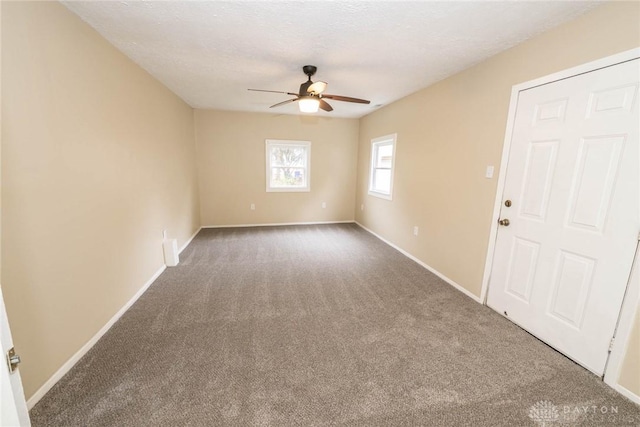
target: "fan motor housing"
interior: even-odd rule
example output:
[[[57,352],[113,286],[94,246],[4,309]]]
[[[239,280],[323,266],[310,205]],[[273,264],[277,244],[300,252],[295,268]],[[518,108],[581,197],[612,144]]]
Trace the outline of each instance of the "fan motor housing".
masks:
[[[300,85],[299,95],[302,96],[308,96],[309,94],[307,90],[313,83],[313,82],[309,80],[310,81],[305,82]]]
[[[302,67],[303,71],[308,77],[308,81],[301,84],[300,86],[299,95],[302,96],[307,96],[309,95],[307,91],[307,90],[313,83],[311,80],[311,76],[312,76],[316,73],[317,69],[317,67],[312,65],[306,65]]]

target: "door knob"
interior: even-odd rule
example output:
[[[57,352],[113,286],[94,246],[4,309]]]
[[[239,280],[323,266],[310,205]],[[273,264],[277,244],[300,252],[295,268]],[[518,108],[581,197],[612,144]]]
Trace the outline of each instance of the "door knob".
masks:
[[[510,224],[510,223],[509,219],[501,219],[503,220],[499,220],[499,224],[503,226],[509,226]]]

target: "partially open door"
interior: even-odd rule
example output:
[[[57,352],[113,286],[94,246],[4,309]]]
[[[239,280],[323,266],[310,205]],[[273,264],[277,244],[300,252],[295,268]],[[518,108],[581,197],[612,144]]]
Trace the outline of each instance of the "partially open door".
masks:
[[[3,355],[0,370],[0,426],[4,427],[27,426],[31,426],[30,422],[22,385],[18,367],[19,357],[10,351],[13,347],[12,337],[10,331],[1,288],[0,289],[0,342]]]

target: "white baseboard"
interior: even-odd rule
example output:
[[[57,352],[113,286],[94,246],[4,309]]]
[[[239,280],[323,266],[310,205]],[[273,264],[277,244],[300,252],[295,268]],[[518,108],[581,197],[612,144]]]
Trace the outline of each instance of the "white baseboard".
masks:
[[[640,396],[637,395],[631,391],[619,384],[616,384],[614,388],[615,390],[633,402],[639,405],[640,405]]]
[[[201,231],[202,227],[199,227],[194,233],[184,244],[179,250],[179,254],[182,253],[200,231]]]
[[[39,388],[27,402],[28,409],[33,408],[44,395],[97,343],[97,342],[120,318],[138,299],[167,267],[163,264],[153,275],[136,293],[103,327],[68,360]]]
[[[435,269],[422,261],[413,255],[394,244],[356,221],[355,222],[356,224],[388,245],[392,247],[400,252],[437,276],[444,281],[452,286],[456,289],[482,305],[482,301],[479,297]]]
[[[218,225],[211,225],[203,226],[200,228],[233,228],[256,227],[279,226],[304,225],[315,225],[332,224],[353,223],[356,221],[352,220],[344,220],[342,221],[331,221],[309,222],[302,222],[280,223],[271,223],[249,224],[240,224]]]
[[[31,397],[27,402],[28,409],[32,409],[49,390],[77,363],[142,295],[167,267],[163,265],[153,275],[119,311],[86,343],[51,376]],[[295,225],[335,224],[344,223],[354,223],[380,240],[414,261],[478,303],[482,304],[481,299],[460,285],[406,251],[354,220],[345,221],[311,222],[257,224],[225,225],[202,226],[194,233],[180,249],[180,253],[187,247],[202,228],[222,228],[276,226]],[[621,394],[636,404],[640,404],[640,397],[624,387],[616,383],[613,388]]]

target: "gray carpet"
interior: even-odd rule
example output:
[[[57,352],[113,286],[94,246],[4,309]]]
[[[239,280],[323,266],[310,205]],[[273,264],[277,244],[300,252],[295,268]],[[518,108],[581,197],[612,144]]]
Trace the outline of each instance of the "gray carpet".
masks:
[[[289,426],[342,425],[509,426],[543,425],[533,421],[547,421],[546,425],[640,425],[640,408],[609,388],[602,381],[486,307],[476,303],[356,225],[336,225],[222,229],[203,229],[181,256],[180,266],[168,269],[92,349],[31,411],[33,426]]]

